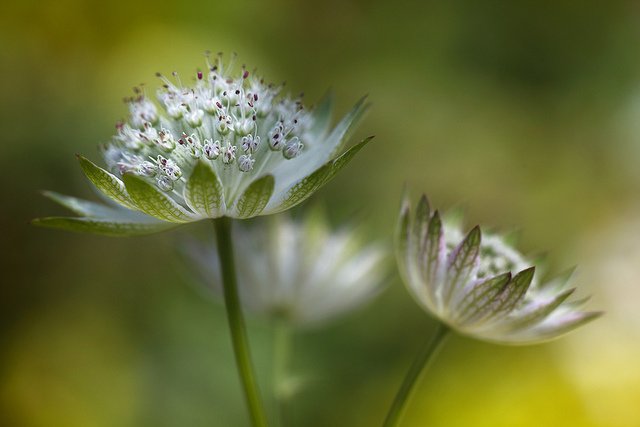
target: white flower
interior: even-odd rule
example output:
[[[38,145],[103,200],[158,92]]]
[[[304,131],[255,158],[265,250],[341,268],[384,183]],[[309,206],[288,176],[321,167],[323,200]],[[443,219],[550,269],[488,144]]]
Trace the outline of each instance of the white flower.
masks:
[[[538,342],[552,339],[581,325],[601,314],[597,312],[587,312],[579,310],[585,300],[572,302],[566,301],[575,289],[567,286],[570,273],[545,283],[539,281],[529,260],[514,249],[501,236],[488,234],[482,235],[479,227],[473,228],[465,237],[459,227],[442,221],[438,212],[431,212],[427,199],[423,195],[412,219],[408,198],[404,200],[399,222],[396,246],[399,266],[408,289],[422,308],[458,332],[480,339],[500,343],[521,344]]]
[[[103,149],[106,170],[79,155],[79,160],[85,174],[95,186],[124,209],[99,207],[92,203],[57,195],[53,198],[66,206],[83,207],[74,211],[85,217],[77,218],[44,218],[35,221],[38,225],[115,235],[142,234],[167,228],[169,223],[178,224],[219,217],[247,218],[281,212],[300,203],[331,179],[371,138],[367,139],[345,151],[343,147],[355,125],[366,109],[364,98],[334,128],[330,128],[332,100],[328,95],[313,112],[304,108],[301,98],[294,99],[282,94],[282,87],[270,84],[244,67],[234,74],[233,64],[225,64],[219,55],[214,65],[207,60],[207,71],[197,73],[192,85],[184,86],[175,73],[173,80],[158,74],[163,84],[157,95],[157,104],[139,89],[129,102],[130,115],[126,122],[118,124],[116,135]],[[92,216],[96,212],[107,213],[111,216]]]
[[[233,229],[239,289],[242,306],[248,311],[265,316],[283,319],[299,326],[306,326],[323,322],[362,305],[378,293],[387,270],[387,253],[382,246],[375,244],[363,246],[359,234],[345,227],[337,231],[331,231],[322,216],[316,213],[307,217],[304,221],[295,221],[284,215],[268,217],[265,226],[253,226],[240,223]],[[220,268],[215,246],[194,244],[188,246],[188,256],[198,268],[203,283],[218,295],[222,295]]]

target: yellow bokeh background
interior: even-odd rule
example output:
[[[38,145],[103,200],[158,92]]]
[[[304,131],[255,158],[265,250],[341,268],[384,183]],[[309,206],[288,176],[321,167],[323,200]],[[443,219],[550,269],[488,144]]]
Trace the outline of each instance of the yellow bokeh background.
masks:
[[[536,426],[640,427],[640,168],[640,6],[624,0],[433,1],[336,0],[316,1],[266,0],[155,2],[148,1],[10,0],[0,4],[0,168],[2,172],[0,228],[0,425],[10,427],[190,426],[248,426],[221,306],[201,297],[176,249],[185,233],[213,234],[209,224],[194,224],[174,232],[141,238],[113,239],[31,228],[30,218],[63,212],[37,193],[42,189],[95,198],[74,159],[76,151],[98,160],[97,145],[110,139],[115,122],[127,113],[122,101],[138,83],[156,87],[155,71],[178,71],[185,77],[204,65],[204,50],[238,52],[240,60],[276,81],[286,80],[291,93],[303,92],[311,104],[330,87],[337,94],[337,114],[343,114],[365,92],[374,104],[355,137],[376,134],[376,139],[314,199],[326,205],[335,224],[355,215],[367,219],[371,240],[389,240],[404,183],[443,209],[463,207],[469,227],[477,223],[505,230],[522,229],[521,248],[533,254],[547,249],[551,272],[577,263],[580,295],[593,294],[589,307],[608,311],[606,316],[563,339],[536,347],[501,347],[454,336],[419,387],[405,420],[405,426]],[[292,369],[305,385],[287,406],[289,426],[378,426],[412,357],[432,331],[435,323],[419,310],[394,275],[388,290],[370,305],[324,328],[297,334]],[[249,319],[254,355],[268,405],[274,405],[269,393],[272,329],[260,319]]]

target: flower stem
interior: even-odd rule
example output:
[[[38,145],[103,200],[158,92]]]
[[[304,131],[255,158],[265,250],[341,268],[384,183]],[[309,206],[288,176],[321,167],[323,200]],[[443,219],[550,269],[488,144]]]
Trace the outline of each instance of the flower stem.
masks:
[[[231,232],[232,223],[230,218],[223,217],[214,220],[218,252],[222,273],[224,293],[224,298],[229,326],[238,372],[242,382],[245,397],[249,410],[253,427],[268,427],[267,420],[259,392],[252,365],[246,329],[238,293]]]
[[[383,427],[394,427],[398,426],[404,412],[406,406],[411,397],[414,387],[426,370],[430,362],[437,353],[449,331],[448,327],[442,323],[439,323],[435,333],[419,354],[407,373],[390,409],[384,422]]]
[[[282,427],[286,424],[285,419],[285,411],[288,398],[289,400],[288,380],[289,382],[288,374],[289,357],[291,353],[292,337],[290,327],[286,324],[284,320],[277,320],[274,325],[273,372],[273,390],[276,408],[276,426]]]

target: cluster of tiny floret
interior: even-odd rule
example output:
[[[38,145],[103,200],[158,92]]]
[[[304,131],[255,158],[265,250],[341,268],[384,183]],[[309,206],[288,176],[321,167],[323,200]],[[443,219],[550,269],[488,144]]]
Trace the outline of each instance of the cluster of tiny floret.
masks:
[[[296,157],[304,150],[306,135],[311,121],[310,114],[304,109],[300,98],[294,99],[280,95],[282,85],[267,84],[243,66],[238,76],[234,78],[229,75],[232,63],[225,67],[219,54],[215,66],[207,58],[207,72],[197,72],[193,87],[183,86],[177,73],[173,73],[175,82],[157,74],[164,84],[157,94],[159,108],[138,88],[134,97],[126,100],[129,105],[129,120],[117,124],[117,133],[104,151],[106,161],[113,171],[121,174],[133,173],[153,179],[161,190],[170,191],[183,180],[183,176],[200,159],[208,159],[218,171],[234,167],[243,174],[255,171],[257,164],[268,162],[272,152],[281,152],[281,158],[288,160]]]

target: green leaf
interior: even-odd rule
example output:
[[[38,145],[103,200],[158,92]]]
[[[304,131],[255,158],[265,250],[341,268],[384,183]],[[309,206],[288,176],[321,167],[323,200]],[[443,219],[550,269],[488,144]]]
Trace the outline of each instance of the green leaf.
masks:
[[[87,233],[117,237],[122,237],[143,235],[150,234],[166,230],[175,227],[175,224],[163,222],[155,222],[141,223],[112,221],[100,219],[90,218],[56,217],[47,217],[33,220],[32,224],[38,226],[76,232]]]
[[[236,208],[238,214],[240,218],[249,218],[259,215],[264,209],[270,199],[274,189],[274,179],[272,175],[267,175],[256,180],[251,183],[237,201]]]
[[[335,176],[337,172],[345,166],[366,144],[370,142],[373,136],[371,136],[352,147],[340,156],[326,163],[315,171],[295,184],[288,190],[282,203],[270,213],[280,212],[290,208],[302,202]]]
[[[334,96],[333,91],[328,91],[323,97],[316,108],[312,111],[313,119],[313,123],[310,132],[317,136],[322,136],[329,126],[331,118],[331,113],[333,108]]]
[[[45,191],[41,194],[77,214],[82,216],[108,218],[119,213],[113,209],[100,204],[84,200],[50,191]]]
[[[196,165],[185,187],[184,194],[185,199],[190,207],[195,211],[207,217],[211,218],[220,217],[224,209],[223,190],[222,184],[210,165],[201,160]]]
[[[116,202],[132,210],[137,210],[135,203],[128,193],[123,182],[114,175],[96,165],[92,162],[82,156],[78,155],[78,159],[85,175],[97,188],[107,196]]]
[[[337,125],[329,136],[327,143],[331,144],[334,147],[330,157],[335,156],[341,149],[344,143],[348,139],[356,125],[368,109],[369,105],[365,103],[367,96],[363,96],[352,109]]]
[[[175,223],[183,223],[195,220],[196,218],[184,208],[154,186],[150,184],[141,177],[130,174],[125,174],[123,178],[126,188],[131,197],[136,204],[138,208],[149,215],[162,220]]]
[[[474,267],[479,254],[481,239],[481,232],[479,226],[475,226],[468,234],[465,238],[451,254],[449,258],[448,265],[446,288],[444,291],[445,299],[444,299],[446,305],[451,301],[451,296],[456,292],[467,282]]]

